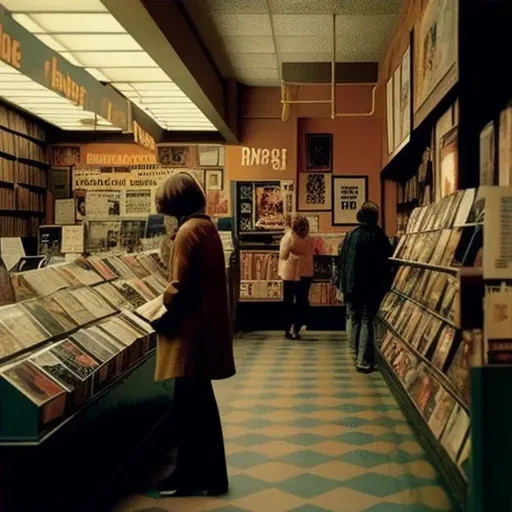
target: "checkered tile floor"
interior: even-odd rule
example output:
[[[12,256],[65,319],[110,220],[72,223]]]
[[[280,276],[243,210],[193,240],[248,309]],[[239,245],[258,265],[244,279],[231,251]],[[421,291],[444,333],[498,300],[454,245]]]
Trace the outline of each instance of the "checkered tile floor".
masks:
[[[186,512],[191,511],[244,512],[323,512],[418,512],[451,511],[451,506],[434,469],[427,459],[380,374],[363,375],[356,372],[350,352],[340,333],[306,333],[302,342],[284,341],[281,334],[265,332],[246,335],[238,338],[235,346],[238,375],[232,379],[216,383],[215,388],[222,416],[230,478],[230,494],[221,498],[156,499],[156,493],[126,497],[113,512]]]

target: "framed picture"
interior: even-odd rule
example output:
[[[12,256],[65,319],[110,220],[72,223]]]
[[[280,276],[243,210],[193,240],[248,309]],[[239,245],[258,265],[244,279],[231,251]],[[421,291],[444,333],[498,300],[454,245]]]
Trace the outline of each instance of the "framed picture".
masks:
[[[331,191],[332,183],[332,175],[329,173],[318,173],[299,173],[298,198],[298,211],[330,211],[332,207],[332,195]]]
[[[217,167],[222,164],[220,164],[220,154],[221,146],[198,146],[198,152],[199,166],[204,167]]]
[[[318,233],[319,231],[319,216],[317,215],[307,215],[306,218],[308,220],[310,233]]]
[[[480,134],[480,177],[479,186],[491,186],[495,184],[495,135],[494,122],[492,121],[483,128]]]
[[[414,116],[414,128],[418,126],[457,82],[459,73],[458,68],[458,0],[430,0],[420,19],[418,24],[414,31],[414,68],[415,73]]]
[[[71,197],[71,167],[51,167],[49,174],[49,191],[52,195],[54,199],[66,199]]]
[[[158,146],[157,149],[158,162],[162,165],[166,166],[181,167],[185,167],[187,164],[188,152],[189,148],[186,146]]]
[[[306,134],[306,147],[307,169],[309,171],[332,171],[332,134]]]
[[[393,99],[394,101],[393,93],[394,89],[393,86],[394,78],[393,74],[386,85],[386,102],[387,140],[388,154],[392,154],[394,150],[395,146],[394,139],[394,116]]]
[[[332,216],[332,224],[337,226],[350,225],[358,225],[357,214],[364,202],[368,200],[368,176],[334,176],[332,188],[332,201],[333,205]]]
[[[205,171],[205,185],[206,191],[215,190],[223,190],[223,171],[220,169],[209,169]]]
[[[411,48],[408,47],[402,59],[401,68],[401,83],[400,104],[398,110],[401,137],[400,143],[408,142],[410,138],[411,128],[411,122],[412,118],[411,113],[412,100],[411,81]]]

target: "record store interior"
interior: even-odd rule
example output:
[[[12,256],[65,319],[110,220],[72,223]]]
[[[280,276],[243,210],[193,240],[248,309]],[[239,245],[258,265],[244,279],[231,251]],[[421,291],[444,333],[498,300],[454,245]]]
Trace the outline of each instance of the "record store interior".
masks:
[[[509,67],[511,0],[0,0],[0,512],[512,512],[512,409],[508,397],[512,388],[512,77]]]

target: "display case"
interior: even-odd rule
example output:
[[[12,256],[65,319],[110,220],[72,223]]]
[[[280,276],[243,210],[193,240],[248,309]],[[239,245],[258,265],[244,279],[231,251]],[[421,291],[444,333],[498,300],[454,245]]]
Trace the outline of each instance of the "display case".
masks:
[[[80,257],[76,261],[11,275],[11,279],[18,302],[0,308],[0,445],[27,442],[40,443],[95,399],[122,379],[154,351],[156,336],[152,328],[133,313],[134,309],[161,295],[167,284],[165,270],[155,252],[100,258]]]

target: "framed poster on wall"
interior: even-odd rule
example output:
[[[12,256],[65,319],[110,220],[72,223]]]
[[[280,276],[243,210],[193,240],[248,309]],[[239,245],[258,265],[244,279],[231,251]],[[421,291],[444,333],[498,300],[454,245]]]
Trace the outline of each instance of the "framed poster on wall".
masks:
[[[325,172],[332,171],[333,167],[332,143],[333,141],[332,134],[306,134],[306,151],[307,171],[318,171]]]
[[[458,81],[458,36],[459,32],[458,13],[458,0],[430,0],[419,21],[414,31],[414,71],[415,75],[414,114],[414,128],[418,126]]]
[[[334,176],[332,188],[332,202],[333,206],[332,213],[332,224],[337,226],[354,225],[358,225],[357,214],[364,202],[368,200],[368,176]]]
[[[394,75],[392,75],[386,85],[386,102],[387,140],[388,154],[392,154],[394,150],[395,146],[394,141],[394,118],[393,99],[394,101],[393,93],[394,89],[393,88]]]
[[[298,173],[299,180],[298,187],[298,211],[330,211],[332,207],[332,196],[331,192],[332,182],[332,177],[331,173],[313,173]]]

